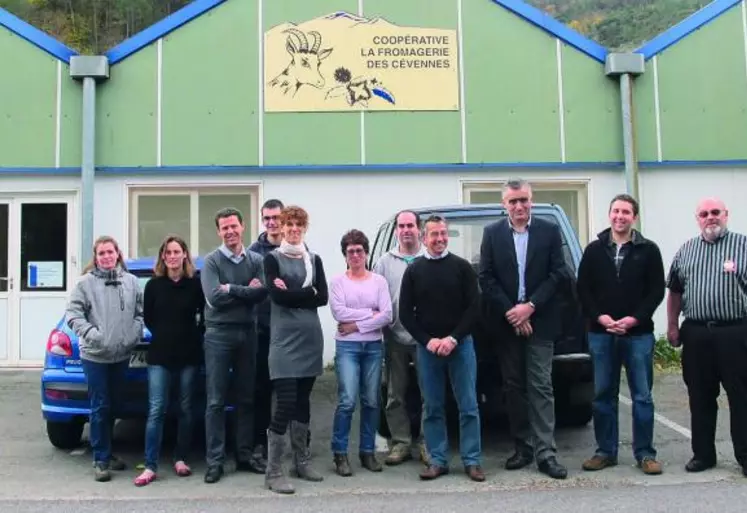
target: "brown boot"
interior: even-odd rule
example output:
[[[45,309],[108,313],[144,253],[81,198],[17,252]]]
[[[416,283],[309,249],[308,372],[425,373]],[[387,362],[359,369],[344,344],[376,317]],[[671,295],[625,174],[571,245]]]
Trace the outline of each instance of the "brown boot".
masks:
[[[617,465],[617,461],[609,457],[600,455],[595,455],[587,460],[583,462],[582,468],[587,471],[597,471],[605,469],[603,468],[611,467]]]
[[[334,454],[334,461],[336,469],[337,474],[343,477],[348,477],[353,475],[353,473],[349,463],[347,454]]]
[[[643,457],[638,463],[639,468],[647,475],[657,475],[662,474],[662,466],[660,462],[653,458],[649,457]]]

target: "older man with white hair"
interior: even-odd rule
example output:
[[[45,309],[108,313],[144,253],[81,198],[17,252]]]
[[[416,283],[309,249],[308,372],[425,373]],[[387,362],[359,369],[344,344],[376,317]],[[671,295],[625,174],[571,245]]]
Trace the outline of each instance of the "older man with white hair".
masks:
[[[727,394],[731,420],[731,435],[735,457],[747,477],[747,236],[727,229],[728,211],[724,202],[717,198],[706,198],[699,202],[695,214],[701,233],[684,244],[675,255],[668,279],[669,296],[667,302],[668,326],[668,339],[673,346],[683,345],[682,363],[684,380],[688,390],[691,415],[693,457],[685,467],[688,472],[700,472],[714,467],[717,462],[715,435],[718,408],[717,399],[722,384]],[[679,325],[680,314],[684,314],[684,321]]]

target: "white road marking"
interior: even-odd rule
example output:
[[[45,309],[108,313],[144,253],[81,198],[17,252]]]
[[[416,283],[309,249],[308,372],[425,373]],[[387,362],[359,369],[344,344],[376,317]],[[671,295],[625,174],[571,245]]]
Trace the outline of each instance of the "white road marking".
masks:
[[[655,420],[667,427],[680,434],[688,439],[692,439],[692,434],[690,430],[682,426],[658,413],[655,413]],[[621,394],[619,396],[619,401],[628,406],[632,406],[632,401],[627,397]]]

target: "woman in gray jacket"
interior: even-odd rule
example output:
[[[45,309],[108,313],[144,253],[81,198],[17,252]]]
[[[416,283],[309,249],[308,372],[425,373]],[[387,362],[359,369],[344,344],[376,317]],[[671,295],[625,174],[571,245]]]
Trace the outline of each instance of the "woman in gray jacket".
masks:
[[[66,322],[79,338],[79,350],[88,388],[90,403],[90,441],[93,452],[95,481],[111,480],[110,470],[123,470],[125,465],[111,454],[111,440],[116,411],[125,381],[132,349],[141,340],[143,328],[143,296],[136,277],[127,271],[122,254],[116,241],[108,236],[101,236],[94,242],[92,261],[83,269],[83,275],[72,292],[66,312]]]

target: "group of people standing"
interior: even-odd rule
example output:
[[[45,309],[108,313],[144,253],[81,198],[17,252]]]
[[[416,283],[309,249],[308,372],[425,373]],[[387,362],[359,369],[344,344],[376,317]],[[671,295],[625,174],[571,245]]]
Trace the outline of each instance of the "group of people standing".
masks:
[[[293,454],[293,476],[316,483],[324,478],[312,465],[309,447],[310,397],[317,377],[323,373],[324,337],[317,309],[328,304],[335,322],[335,369],[339,391],[330,446],[337,475],[353,475],[348,455],[349,435],[356,402],[361,403],[359,456],[361,467],[377,473],[384,468],[376,456],[375,435],[379,423],[382,362],[386,357],[387,401],[384,413],[392,435],[384,464],[396,465],[411,459],[415,444],[425,466],[420,479],[435,479],[449,472],[444,389],[449,378],[459,412],[461,459],[467,476],[478,483],[486,479],[481,463],[480,419],[476,391],[477,362],[471,333],[482,309],[496,334],[514,452],[504,466],[512,471],[536,463],[540,472],[564,480],[568,470],[557,461],[552,373],[554,344],[563,323],[557,297],[568,275],[559,226],[531,215],[532,189],[524,180],[510,180],[502,190],[507,217],[484,228],[478,273],[468,261],[448,251],[448,220],[435,214],[422,222],[417,213],[405,210],[396,215],[396,246],[368,270],[369,240],[359,229],[344,234],[339,245],[348,269],[327,283],[323,262],[303,241],[310,221],[306,210],[271,199],[260,209],[265,232],[248,248],[243,245],[244,224],[241,211],[226,207],[214,217],[221,245],[205,257],[199,278],[185,240],[172,234],[162,242],[153,273],[143,292],[127,269],[116,241],[109,236],[96,239],[93,258],[70,297],[66,322],[77,335],[91,402],[90,434],[96,481],[107,481],[125,465],[111,452],[111,436],[131,353],[146,326],[153,336],[148,351],[149,411],[146,429],[145,470],[134,479],[139,487],[156,480],[164,421],[172,386],[178,383],[180,415],[173,469],[178,476],[191,475],[188,459],[194,424],[194,387],[203,363],[206,376],[206,483],[215,483],[223,477],[226,454],[226,404],[235,406],[235,470],[264,474],[266,487],[280,494],[295,492],[282,463],[288,434]],[[578,273],[578,294],[588,325],[595,384],[594,417],[597,452],[582,465],[585,470],[598,470],[617,464],[618,431],[617,404],[621,366],[625,364],[633,403],[634,457],[645,474],[662,473],[653,444],[653,315],[665,296],[664,268],[658,246],[635,229],[639,208],[635,198],[619,194],[609,204],[610,227],[585,249]],[[672,345],[684,344],[683,364],[693,420],[693,459],[685,466],[690,472],[715,466],[714,435],[719,383],[724,384],[730,404],[735,455],[747,474],[747,237],[726,230],[727,210],[721,201],[709,199],[698,205],[697,218],[703,233],[685,244],[676,255],[669,274],[668,335]],[[411,363],[415,366],[423,408],[420,435],[414,439],[407,401]]]

